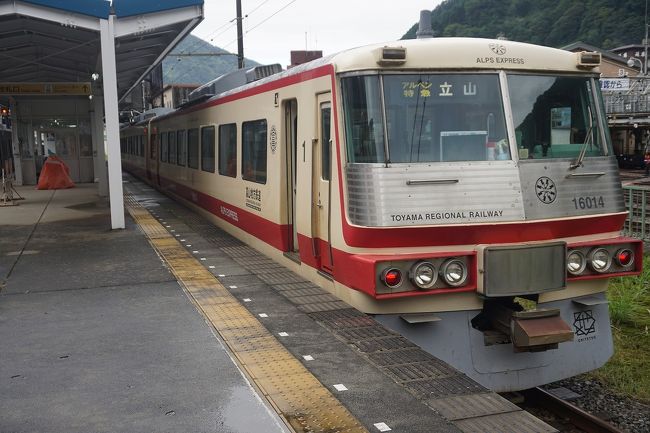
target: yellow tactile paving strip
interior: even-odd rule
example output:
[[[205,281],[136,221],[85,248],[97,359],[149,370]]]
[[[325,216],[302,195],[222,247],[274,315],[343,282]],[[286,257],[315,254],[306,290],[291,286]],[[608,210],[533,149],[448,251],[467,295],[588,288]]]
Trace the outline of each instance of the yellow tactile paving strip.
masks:
[[[219,333],[239,362],[243,369],[289,426],[296,432],[331,433],[342,432],[357,433],[368,432],[350,412],[295,358],[279,342],[210,272],[206,269],[143,207],[130,196],[125,201],[129,212],[147,236],[150,242],[165,261],[178,280],[186,289],[195,303]]]

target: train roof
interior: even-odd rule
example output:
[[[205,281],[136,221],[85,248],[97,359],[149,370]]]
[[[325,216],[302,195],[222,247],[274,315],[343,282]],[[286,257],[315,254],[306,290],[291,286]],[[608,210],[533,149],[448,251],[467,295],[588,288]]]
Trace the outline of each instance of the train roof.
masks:
[[[505,40],[474,38],[427,38],[423,39],[402,40],[360,47],[347,50],[333,56],[332,61],[336,66],[336,72],[378,69],[383,48],[405,48],[405,62],[392,65],[388,63],[382,65],[384,69],[493,69],[532,70],[566,72],[585,72],[586,68],[579,66],[579,54],[559,49],[519,42]]]

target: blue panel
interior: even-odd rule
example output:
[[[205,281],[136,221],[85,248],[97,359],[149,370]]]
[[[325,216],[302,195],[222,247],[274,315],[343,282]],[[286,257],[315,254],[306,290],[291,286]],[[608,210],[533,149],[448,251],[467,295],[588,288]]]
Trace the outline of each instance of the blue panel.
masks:
[[[39,5],[70,12],[101,18],[108,18],[110,11],[110,2],[103,0],[33,0],[22,0],[28,3]]]
[[[113,0],[113,6],[117,17],[123,17],[143,14],[179,8],[191,6],[202,6],[204,2],[203,0]]]

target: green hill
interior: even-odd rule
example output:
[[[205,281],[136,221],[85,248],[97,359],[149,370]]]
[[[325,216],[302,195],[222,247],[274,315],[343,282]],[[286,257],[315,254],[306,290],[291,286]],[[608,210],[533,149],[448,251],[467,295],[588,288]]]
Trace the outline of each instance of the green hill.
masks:
[[[203,84],[223,74],[237,69],[237,56],[213,45],[195,36],[190,34],[178,44],[163,62],[163,80],[165,85],[172,84]],[[212,56],[177,56],[178,53],[187,54],[215,54]],[[259,64],[246,58],[245,62],[246,66],[254,66]]]
[[[640,44],[644,36],[644,23],[645,3],[641,0],[445,0],[432,11],[432,26],[436,36],[454,36],[496,38],[500,34],[511,40],[526,42],[555,47],[560,47],[577,41],[581,41],[607,49],[629,44]],[[404,35],[403,39],[415,38],[417,23]]]

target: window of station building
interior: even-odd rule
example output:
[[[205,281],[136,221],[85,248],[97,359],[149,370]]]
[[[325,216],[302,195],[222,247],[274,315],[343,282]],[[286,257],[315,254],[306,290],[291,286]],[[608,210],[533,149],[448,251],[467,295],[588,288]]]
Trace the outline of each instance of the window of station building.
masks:
[[[234,123],[232,124],[220,125],[219,130],[219,174],[235,178],[237,174],[237,127]]]
[[[199,132],[198,128],[188,130],[188,165],[190,168],[199,169]]]
[[[166,133],[162,133],[161,136],[161,149],[160,158],[161,162],[167,162],[168,152],[168,134]]]
[[[266,119],[251,121],[242,123],[242,178],[257,183],[266,183],[267,173],[267,123]]]
[[[181,130],[177,132],[177,164],[184,167],[187,163],[187,130]]]
[[[210,172],[214,173],[215,169],[215,126],[210,126],[201,128],[201,168],[203,171]]]
[[[172,164],[176,164],[177,162],[177,153],[176,132],[174,131],[170,132],[169,133],[168,139],[169,145],[169,163]]]

